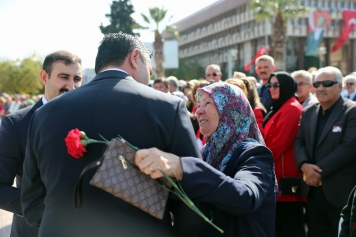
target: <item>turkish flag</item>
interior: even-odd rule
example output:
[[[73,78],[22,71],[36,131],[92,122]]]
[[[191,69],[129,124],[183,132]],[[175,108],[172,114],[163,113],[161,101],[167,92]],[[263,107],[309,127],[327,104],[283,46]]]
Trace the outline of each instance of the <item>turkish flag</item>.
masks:
[[[356,10],[343,10],[344,22],[343,29],[341,34],[339,38],[334,45],[331,50],[333,52],[337,51],[338,49],[342,47],[342,46],[347,40],[349,36],[349,35],[353,30],[356,24]]]
[[[249,70],[250,66],[254,63],[257,58],[263,55],[269,51],[269,47],[267,46],[261,46],[259,50],[257,52],[253,59],[247,64],[244,66],[244,70],[247,71]]]

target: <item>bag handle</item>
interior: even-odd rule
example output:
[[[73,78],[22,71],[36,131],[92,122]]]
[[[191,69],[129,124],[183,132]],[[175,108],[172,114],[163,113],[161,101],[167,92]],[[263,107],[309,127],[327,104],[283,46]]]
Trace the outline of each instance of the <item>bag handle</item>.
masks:
[[[82,179],[85,173],[90,170],[101,166],[104,159],[104,156],[103,156],[98,159],[90,163],[84,168],[79,177],[76,183],[74,194],[74,208],[75,210],[79,210],[82,204]]]

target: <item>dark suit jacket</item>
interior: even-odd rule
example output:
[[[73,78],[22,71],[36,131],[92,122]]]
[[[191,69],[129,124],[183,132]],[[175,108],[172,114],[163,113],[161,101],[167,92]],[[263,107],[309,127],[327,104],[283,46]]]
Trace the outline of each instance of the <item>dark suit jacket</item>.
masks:
[[[271,151],[264,146],[256,143],[247,142],[238,148],[232,156],[224,172],[220,172],[205,162],[191,157],[182,157],[182,163],[184,171],[183,178],[181,183],[186,193],[191,199],[200,203],[200,207],[202,211],[207,205],[211,205],[213,219],[213,223],[224,230],[224,234],[222,234],[206,223],[196,214],[191,211],[189,217],[186,211],[182,217],[180,214],[175,215],[175,224],[179,225],[182,235],[188,237],[194,236],[205,237],[234,237],[238,236],[259,237],[271,237],[275,236],[275,210],[277,190],[275,179],[273,164],[273,157]]]
[[[36,104],[30,107],[27,107],[16,112],[6,116],[2,119],[2,123],[0,127],[0,208],[10,212],[14,213],[11,232],[11,237],[33,237],[38,236],[38,229],[31,227],[27,224],[22,216],[22,212],[20,200],[20,194],[23,170],[23,163],[25,155],[28,128],[32,115],[37,109],[43,105],[42,100],[39,100]],[[11,186],[12,185],[16,176],[16,188]]]
[[[336,207],[342,207],[347,203],[348,196],[353,188],[356,184],[356,155],[355,151],[356,143],[356,106],[355,102],[340,97],[329,118],[325,125],[324,129],[314,150],[315,137],[319,110],[321,109],[319,103],[313,105],[308,107],[303,110],[299,130],[294,144],[295,148],[295,158],[298,169],[303,162],[315,164],[322,169],[322,188],[326,197],[330,204]],[[306,197],[310,187],[303,182],[302,189],[302,195]]]
[[[24,217],[29,224],[40,228],[39,236],[82,237],[147,236],[162,237],[173,236],[173,232],[169,213],[173,200],[168,201],[164,218],[159,220],[118,198],[96,187],[88,184],[95,171],[90,172],[83,177],[83,205],[79,211],[73,211],[73,193],[77,179],[85,166],[100,157],[104,150],[104,144],[90,144],[83,158],[75,159],[68,154],[64,140],[70,130],[76,128],[85,132],[89,138],[101,140],[100,135],[107,139],[115,138],[118,134],[134,145],[140,148],[156,147],[162,150],[182,156],[192,155],[200,157],[191,123],[183,100],[175,96],[156,91],[150,87],[140,84],[123,72],[111,70],[100,73],[88,84],[54,99],[36,112],[29,128],[28,148],[24,165],[23,189],[21,194]]]

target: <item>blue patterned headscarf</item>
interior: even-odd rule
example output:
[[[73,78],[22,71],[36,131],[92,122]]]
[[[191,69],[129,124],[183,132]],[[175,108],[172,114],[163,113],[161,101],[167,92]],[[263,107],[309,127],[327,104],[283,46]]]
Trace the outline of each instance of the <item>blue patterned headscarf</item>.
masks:
[[[253,141],[265,145],[264,141],[259,129],[252,109],[247,98],[240,88],[223,82],[217,82],[197,90],[197,100],[200,100],[202,92],[206,92],[214,101],[219,115],[219,123],[217,129],[210,137],[206,138],[206,144],[202,149],[202,156],[205,161],[218,170],[223,171],[231,157],[240,144],[245,141]]]

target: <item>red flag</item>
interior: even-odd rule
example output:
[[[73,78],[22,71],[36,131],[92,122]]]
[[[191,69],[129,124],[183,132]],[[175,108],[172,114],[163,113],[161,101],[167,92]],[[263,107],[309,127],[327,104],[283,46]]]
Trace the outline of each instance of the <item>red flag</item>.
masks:
[[[257,52],[253,59],[247,64],[244,66],[244,70],[247,71],[249,70],[250,66],[254,63],[257,58],[263,55],[269,51],[269,47],[267,46],[261,46],[259,50]]]
[[[339,38],[334,45],[331,50],[333,52],[337,51],[338,49],[342,47],[342,46],[347,40],[349,36],[349,35],[353,30],[356,24],[356,10],[343,10],[344,22],[343,29],[341,34]]]

